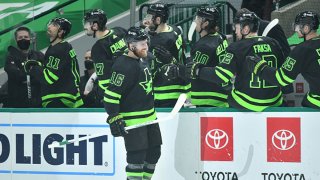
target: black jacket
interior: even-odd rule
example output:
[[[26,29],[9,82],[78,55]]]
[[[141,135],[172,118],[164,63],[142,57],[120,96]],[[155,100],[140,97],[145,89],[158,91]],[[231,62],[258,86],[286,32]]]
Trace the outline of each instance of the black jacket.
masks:
[[[8,51],[8,52],[4,69],[8,75],[8,104],[6,107],[18,108],[35,107],[41,107],[40,84],[37,80],[31,77],[31,95],[32,99],[28,100],[27,81],[26,74],[23,68],[22,63],[29,59],[40,61],[42,63],[45,56],[40,51],[36,51],[30,50],[28,54],[20,53],[22,54],[16,53],[20,51],[19,50],[15,52]]]

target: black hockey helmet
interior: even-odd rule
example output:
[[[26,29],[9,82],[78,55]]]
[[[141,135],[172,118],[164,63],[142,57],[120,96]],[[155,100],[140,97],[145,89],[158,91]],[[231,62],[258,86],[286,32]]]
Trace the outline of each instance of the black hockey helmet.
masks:
[[[56,17],[58,18],[54,18],[49,21],[48,25],[52,24],[60,26],[59,27],[59,29],[64,30],[63,37],[67,36],[70,33],[72,26],[71,22],[67,19],[66,18]]]
[[[151,14],[155,16],[156,17],[160,17],[162,18],[162,22],[166,22],[168,20],[169,14],[169,9],[167,5],[162,3],[156,3],[149,5],[149,6],[147,10],[147,14]]]
[[[139,27],[131,27],[130,29],[129,27],[127,34],[125,36],[124,40],[128,43],[136,42],[146,40],[150,39],[149,38],[145,31],[143,31],[145,30]]]
[[[312,30],[317,30],[319,27],[319,18],[318,14],[312,11],[305,11],[300,13],[296,16],[293,27],[294,29],[292,30],[295,30],[295,27],[298,25],[304,26],[305,25],[309,25]]]
[[[239,23],[241,27],[242,28],[247,25],[249,26],[251,31],[253,32],[257,32],[258,30],[258,29],[260,22],[260,18],[253,12],[247,12],[249,13],[245,13],[239,14],[239,15],[235,17],[234,22],[234,24],[238,24]]]
[[[207,7],[203,6],[199,8],[198,9],[196,13],[197,16],[204,18],[210,21],[212,21],[216,24],[218,23],[220,16],[220,14],[217,8],[215,7]]]
[[[104,11],[100,9],[94,9],[92,10],[88,11],[90,12],[85,13],[83,20],[84,24],[86,22],[90,22],[97,23],[98,25],[98,29],[102,31],[105,27],[107,22],[107,17]]]

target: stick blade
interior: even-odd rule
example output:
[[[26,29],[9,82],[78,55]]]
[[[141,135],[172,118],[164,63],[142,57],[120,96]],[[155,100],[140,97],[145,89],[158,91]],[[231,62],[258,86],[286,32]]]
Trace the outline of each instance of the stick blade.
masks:
[[[262,34],[262,36],[266,36],[274,26],[275,26],[279,23],[279,19],[275,18],[277,19],[272,20],[267,26],[264,30]]]
[[[193,40],[192,39],[196,26],[196,24],[197,23],[193,22],[192,23],[190,26],[188,33],[188,38],[189,42]]]
[[[53,142],[51,143],[53,144],[48,145],[48,148],[51,149],[57,147],[61,146],[60,145],[59,142],[55,141]]]

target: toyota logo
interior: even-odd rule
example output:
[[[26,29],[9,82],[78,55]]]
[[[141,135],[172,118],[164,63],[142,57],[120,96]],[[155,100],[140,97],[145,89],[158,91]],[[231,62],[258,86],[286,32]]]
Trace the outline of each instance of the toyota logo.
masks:
[[[282,129],[275,132],[272,137],[272,142],[275,147],[280,150],[288,150],[292,148],[296,143],[296,138],[294,134],[291,131]]]
[[[228,143],[228,136],[226,132],[222,130],[218,129],[211,129],[206,135],[206,139],[205,137],[206,143],[210,148],[215,149],[221,149],[225,147]]]

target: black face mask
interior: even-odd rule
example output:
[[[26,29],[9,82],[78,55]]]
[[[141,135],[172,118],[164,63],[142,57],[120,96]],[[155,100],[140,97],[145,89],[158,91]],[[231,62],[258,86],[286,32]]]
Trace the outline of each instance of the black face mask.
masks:
[[[93,69],[94,67],[94,62],[90,60],[85,60],[84,63],[86,69],[89,70]]]
[[[20,40],[18,40],[17,43],[18,47],[22,50],[28,50],[30,46],[30,40],[22,39]]]

